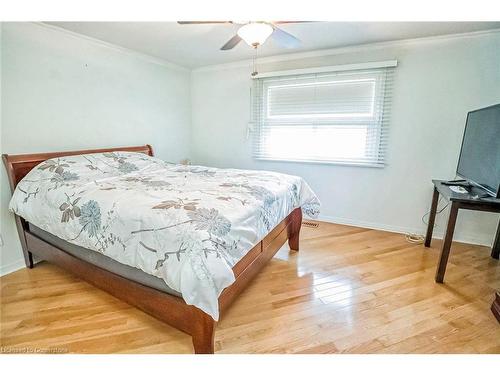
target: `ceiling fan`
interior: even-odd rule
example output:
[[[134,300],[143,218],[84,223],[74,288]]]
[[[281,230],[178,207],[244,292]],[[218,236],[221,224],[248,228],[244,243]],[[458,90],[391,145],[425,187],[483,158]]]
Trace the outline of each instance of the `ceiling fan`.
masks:
[[[262,45],[269,37],[273,38],[276,43],[282,47],[287,48],[297,48],[301,43],[299,39],[278,27],[279,24],[313,22],[311,21],[275,21],[271,22],[265,21],[252,21],[246,22],[224,21],[178,21],[178,23],[182,25],[191,24],[232,24],[241,25],[237,31],[236,35],[232,37],[229,41],[220,48],[222,50],[229,50],[233,48],[243,39],[250,47],[256,48]]]

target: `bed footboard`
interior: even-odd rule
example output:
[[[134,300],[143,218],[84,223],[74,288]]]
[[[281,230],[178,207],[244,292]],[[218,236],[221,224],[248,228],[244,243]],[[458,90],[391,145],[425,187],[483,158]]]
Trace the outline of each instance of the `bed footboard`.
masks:
[[[290,223],[287,228],[288,232],[288,243],[291,250],[299,251],[299,239],[300,231],[302,223],[302,209],[296,209],[291,213]]]

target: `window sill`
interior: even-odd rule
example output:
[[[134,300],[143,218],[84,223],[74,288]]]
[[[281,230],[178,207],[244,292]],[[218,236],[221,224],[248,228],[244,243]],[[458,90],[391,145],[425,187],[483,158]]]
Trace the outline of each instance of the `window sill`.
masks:
[[[287,159],[258,157],[254,157],[254,161],[255,160],[262,162],[275,162],[292,163],[307,164],[330,165],[352,167],[381,168],[379,169],[383,168],[387,165],[384,163],[368,163],[354,162],[332,161],[309,160],[291,159]]]

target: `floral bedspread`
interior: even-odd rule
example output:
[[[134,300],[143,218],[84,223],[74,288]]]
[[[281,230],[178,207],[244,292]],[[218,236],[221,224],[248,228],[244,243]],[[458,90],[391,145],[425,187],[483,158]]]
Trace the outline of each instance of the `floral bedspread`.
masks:
[[[295,208],[302,207],[304,214],[314,218],[319,214],[319,201],[306,182],[299,177],[272,172],[213,168],[172,164],[138,153],[116,152],[114,153],[88,154],[47,160],[35,168],[18,184],[10,203],[10,210],[37,226],[67,241],[101,253],[117,261],[140,269],[149,274],[162,278],[170,288],[181,293],[186,302],[196,306],[218,320],[218,298],[223,289],[234,282],[233,266]]]

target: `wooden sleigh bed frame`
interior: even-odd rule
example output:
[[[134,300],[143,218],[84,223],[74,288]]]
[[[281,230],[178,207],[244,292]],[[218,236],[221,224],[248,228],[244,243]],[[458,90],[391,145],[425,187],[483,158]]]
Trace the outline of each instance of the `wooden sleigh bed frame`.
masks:
[[[30,223],[15,214],[15,219],[26,266],[33,269],[33,255],[57,265],[73,273],[82,279],[170,325],[191,335],[195,354],[214,354],[214,338],[216,323],[210,316],[198,308],[188,304],[181,298],[135,282],[82,260],[43,240],[30,231]],[[233,268],[236,280],[233,284],[223,290],[219,298],[219,307],[221,316],[236,297],[287,241],[291,250],[299,251],[299,236],[302,220],[301,208],[297,208],[246,254]],[[17,155],[2,155],[7,172],[12,193],[20,181],[35,166],[48,159],[73,155],[121,151],[139,152],[153,157],[153,151],[150,145],[144,146],[44,153]]]

